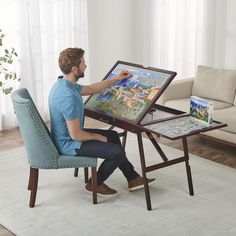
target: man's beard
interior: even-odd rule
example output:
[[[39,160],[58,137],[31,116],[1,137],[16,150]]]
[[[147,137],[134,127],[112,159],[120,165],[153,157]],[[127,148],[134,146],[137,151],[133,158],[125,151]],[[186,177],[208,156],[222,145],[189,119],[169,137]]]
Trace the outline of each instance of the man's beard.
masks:
[[[84,72],[80,74],[76,77],[76,82],[81,78],[83,78],[85,76]]]

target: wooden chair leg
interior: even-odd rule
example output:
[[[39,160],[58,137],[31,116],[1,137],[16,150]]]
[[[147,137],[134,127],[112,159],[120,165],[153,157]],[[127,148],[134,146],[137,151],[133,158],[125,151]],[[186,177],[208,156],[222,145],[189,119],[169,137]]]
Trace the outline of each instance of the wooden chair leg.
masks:
[[[74,171],[74,177],[78,177],[78,172],[79,168],[75,168]]]
[[[30,188],[31,192],[30,199],[29,207],[33,208],[35,204],[37,192],[38,180],[38,169],[37,169],[30,167],[30,181],[29,179],[30,184]]]
[[[31,190],[32,188],[32,180],[33,176],[32,178],[32,172],[33,172],[31,167],[30,166],[30,170],[28,184],[28,190]]]
[[[93,200],[93,204],[97,204],[97,172],[96,167],[91,167],[92,171],[92,192]]]
[[[88,183],[89,178],[88,177],[88,167],[84,167],[84,180],[85,178],[84,182],[87,183]]]

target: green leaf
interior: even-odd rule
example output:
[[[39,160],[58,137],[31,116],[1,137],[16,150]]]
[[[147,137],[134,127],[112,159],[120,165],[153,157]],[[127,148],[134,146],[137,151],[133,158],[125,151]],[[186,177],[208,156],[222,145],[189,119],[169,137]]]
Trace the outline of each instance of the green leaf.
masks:
[[[5,47],[1,50],[0,61],[0,76],[1,74],[0,82],[0,86],[2,89],[0,92],[2,91],[2,93],[6,94],[6,95],[11,93],[13,91],[13,87],[5,87],[4,82],[6,80],[16,80],[20,81],[21,79],[22,78],[18,78],[17,73],[13,70],[9,69],[7,64],[11,64],[14,63],[14,57],[17,57],[18,55],[15,49],[16,48],[11,47],[7,48]],[[1,28],[0,30],[0,47],[5,45],[3,39],[5,36]]]
[[[3,93],[7,95],[11,93],[13,89],[14,88],[10,87],[6,89],[3,89]]]

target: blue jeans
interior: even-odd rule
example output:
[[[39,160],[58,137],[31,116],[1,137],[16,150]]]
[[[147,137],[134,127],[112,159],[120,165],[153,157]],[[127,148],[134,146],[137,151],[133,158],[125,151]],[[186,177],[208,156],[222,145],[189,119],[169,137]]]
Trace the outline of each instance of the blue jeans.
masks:
[[[99,168],[97,172],[97,183],[98,185],[104,182],[114,171],[118,167],[122,172],[128,181],[135,178],[139,176],[139,175],[134,169],[133,165],[129,161],[126,156],[125,151],[121,144],[119,136],[117,132],[113,130],[89,129],[83,129],[92,133],[97,133],[107,137],[107,142],[103,142],[95,140],[86,141],[82,142],[80,149],[75,149],[77,156],[85,156],[99,158],[104,159]]]

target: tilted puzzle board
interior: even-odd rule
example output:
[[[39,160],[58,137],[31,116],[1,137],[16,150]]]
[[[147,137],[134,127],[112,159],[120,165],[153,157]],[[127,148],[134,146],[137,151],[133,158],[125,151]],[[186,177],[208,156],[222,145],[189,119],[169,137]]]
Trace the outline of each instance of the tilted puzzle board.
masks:
[[[122,71],[127,71],[131,72],[132,76],[117,82],[108,88],[102,91],[101,93],[90,96],[85,103],[85,109],[91,112],[95,112],[103,116],[110,117],[131,123],[135,124],[139,124],[142,120],[151,107],[157,100],[168,86],[172,80],[176,76],[176,72],[169,71],[156,68],[146,67],[139,65],[121,61],[118,61],[107,74],[104,79],[110,79],[116,76]]]

